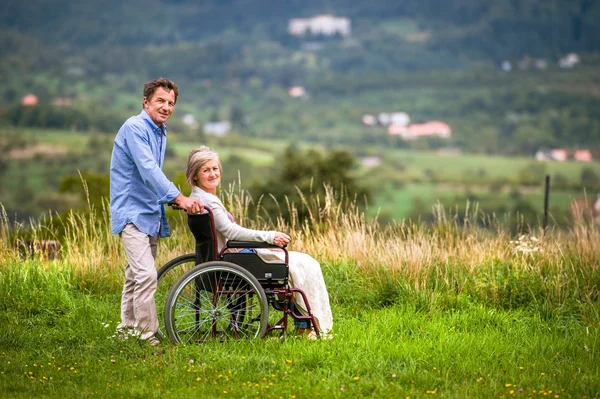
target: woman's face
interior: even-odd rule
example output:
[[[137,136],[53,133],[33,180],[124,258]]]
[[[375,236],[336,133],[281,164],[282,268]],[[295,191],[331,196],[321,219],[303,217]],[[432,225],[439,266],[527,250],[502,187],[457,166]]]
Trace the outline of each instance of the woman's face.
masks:
[[[199,169],[195,177],[195,180],[198,186],[207,192],[214,194],[216,194],[216,189],[220,182],[220,171],[219,164],[217,160],[213,159],[203,164]]]

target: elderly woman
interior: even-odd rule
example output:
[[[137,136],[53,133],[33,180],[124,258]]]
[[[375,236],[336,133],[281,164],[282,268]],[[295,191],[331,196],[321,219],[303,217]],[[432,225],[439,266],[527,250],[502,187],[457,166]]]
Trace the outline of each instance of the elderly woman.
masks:
[[[262,241],[282,247],[290,242],[290,237],[285,233],[274,231],[253,230],[242,227],[235,223],[232,216],[225,208],[222,202],[217,196],[217,187],[219,186],[222,168],[217,153],[204,145],[199,148],[191,151],[189,155],[186,175],[188,183],[192,189],[191,198],[198,199],[213,212],[219,251],[225,246],[226,240],[257,241]],[[299,252],[289,251],[289,267],[290,283],[292,287],[301,289],[307,296],[311,310],[318,324],[319,328],[326,338],[332,327],[332,316],[328,295],[319,262],[310,256]],[[294,320],[297,329],[311,338],[316,337],[315,332],[305,320]],[[259,249],[257,254],[267,261],[275,257],[283,261],[283,252],[265,249]],[[296,304],[302,314],[307,314],[306,307],[300,295],[296,295]]]

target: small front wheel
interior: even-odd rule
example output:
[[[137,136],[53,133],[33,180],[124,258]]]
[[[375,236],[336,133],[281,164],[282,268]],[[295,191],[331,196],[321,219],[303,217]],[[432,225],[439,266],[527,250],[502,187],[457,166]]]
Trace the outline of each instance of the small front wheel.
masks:
[[[268,321],[268,302],[265,292],[256,278],[243,268],[230,262],[214,261],[198,265],[181,276],[169,293],[165,308],[165,326],[170,339],[175,343],[197,343],[213,340],[224,341],[232,339],[251,339],[262,337],[265,333]]]

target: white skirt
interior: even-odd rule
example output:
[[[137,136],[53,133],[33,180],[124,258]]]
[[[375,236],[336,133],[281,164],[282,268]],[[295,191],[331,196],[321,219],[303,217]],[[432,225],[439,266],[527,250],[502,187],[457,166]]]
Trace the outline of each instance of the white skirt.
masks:
[[[319,262],[309,255],[299,252],[289,251],[289,280],[291,287],[302,290],[305,294],[308,300],[312,313],[317,321],[320,331],[326,334],[331,331],[333,323],[328,293]],[[267,262],[275,260],[284,261],[284,251],[273,251],[266,249],[258,249],[257,251],[261,258]],[[306,305],[300,294],[296,293],[294,299],[302,314],[307,315]]]

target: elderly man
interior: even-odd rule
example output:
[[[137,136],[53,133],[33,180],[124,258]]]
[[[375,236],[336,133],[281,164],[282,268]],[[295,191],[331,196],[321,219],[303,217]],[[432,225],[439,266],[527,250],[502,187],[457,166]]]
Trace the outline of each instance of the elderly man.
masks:
[[[170,235],[164,209],[164,203],[172,203],[189,213],[203,212],[203,206],[200,201],[182,195],[176,187],[165,175],[162,170],[165,155],[167,132],[165,123],[172,114],[178,95],[178,89],[175,83],[165,78],[159,78],[145,84],[142,103],[143,109],[140,114],[129,118],[120,129],[114,141],[110,171],[110,201],[112,233],[119,235],[127,256],[128,264],[125,269],[125,281],[122,294],[120,330],[129,330],[152,345],[158,345],[159,341],[155,336],[158,326],[156,307],[154,300],[157,284],[157,274],[154,261],[159,237],[166,237]]]

